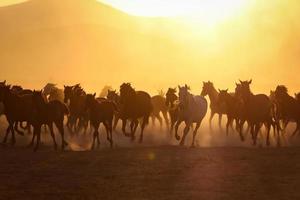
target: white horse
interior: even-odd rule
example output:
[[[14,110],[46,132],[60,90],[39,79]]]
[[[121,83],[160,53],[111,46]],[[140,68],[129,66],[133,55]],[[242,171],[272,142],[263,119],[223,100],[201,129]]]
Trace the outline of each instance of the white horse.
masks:
[[[196,126],[193,132],[193,138],[191,147],[195,147],[195,138],[198,130],[201,124],[201,123],[207,112],[208,105],[207,101],[204,97],[199,95],[197,96],[192,95],[189,91],[189,87],[186,85],[183,87],[178,86],[179,88],[179,107],[178,120],[175,126],[175,136],[177,140],[180,140],[180,136],[178,134],[178,128],[180,124],[184,121],[186,126],[184,130],[184,133],[180,143],[180,145],[184,145],[185,138],[187,135],[193,123],[196,123]]]

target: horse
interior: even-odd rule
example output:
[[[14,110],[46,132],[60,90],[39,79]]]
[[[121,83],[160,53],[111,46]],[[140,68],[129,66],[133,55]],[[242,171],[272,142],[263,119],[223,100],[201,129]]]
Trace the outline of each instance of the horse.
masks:
[[[49,101],[57,100],[63,103],[64,101],[64,92],[63,90],[58,88],[57,86],[56,88],[56,84],[51,83],[47,83],[44,87],[43,90],[43,94],[48,100]]]
[[[97,139],[98,148],[100,144],[99,136],[99,132],[98,130],[101,122],[105,126],[107,134],[107,139],[110,143],[110,146],[112,149],[113,145],[113,138],[112,134],[113,126],[113,119],[115,110],[117,109],[115,103],[111,101],[105,100],[107,101],[100,100],[102,101],[98,101],[95,97],[97,93],[93,94],[87,94],[85,101],[85,107],[88,111],[89,109],[90,116],[90,120],[92,127],[93,125],[94,131],[93,140],[91,149],[94,149],[95,141]]]
[[[299,93],[295,93],[295,98],[298,102],[300,105],[300,91]]]
[[[108,90],[107,93],[107,99],[115,103],[118,109],[119,111],[120,109],[121,104],[120,101],[120,97],[116,91],[117,90]],[[117,111],[115,111],[114,115],[113,130],[115,130],[117,126],[118,122],[120,118],[120,113]]]
[[[178,86],[179,90],[179,106],[178,119],[175,126],[175,136],[177,140],[180,140],[180,136],[178,134],[178,129],[181,123],[184,121],[185,123],[184,133],[179,145],[183,146],[184,144],[185,138],[189,132],[190,128],[193,123],[196,123],[196,126],[193,132],[193,137],[191,147],[195,147],[195,138],[198,130],[204,117],[206,116],[208,106],[207,101],[202,95],[196,96],[192,95],[189,91],[190,88],[186,85],[183,87]]]
[[[170,118],[171,123],[170,130],[170,134],[172,137],[172,134],[174,127],[175,124],[178,119],[178,96],[176,94],[176,88],[169,88],[166,94],[166,101],[165,103],[168,108],[168,110]]]
[[[237,126],[238,126],[239,121],[242,117],[241,116],[241,110],[243,105],[242,104],[240,100],[234,95],[228,93],[228,89],[224,90],[220,90],[219,88],[219,93],[218,100],[226,105],[226,115],[227,115],[226,132],[227,136],[229,132],[229,126],[233,127],[232,126],[233,121],[235,121]],[[244,136],[241,134],[243,133],[239,131],[241,140],[244,141]]]
[[[120,99],[121,107],[120,114],[122,121],[122,130],[126,137],[127,136],[131,136],[131,141],[135,140],[135,134],[138,124],[138,119],[142,118],[141,128],[141,132],[139,142],[142,143],[143,139],[143,134],[145,126],[148,124],[149,118],[153,109],[151,101],[151,97],[147,92],[141,91],[135,91],[134,87],[133,89],[130,83],[123,83],[120,87]],[[127,134],[126,131],[126,126],[127,120],[131,120],[131,125],[130,123],[131,130],[131,134]]]
[[[163,121],[161,115],[160,117],[160,113],[162,113],[164,120],[166,124],[167,128],[169,128],[168,110],[168,107],[166,105],[166,98],[160,95],[156,95],[152,97],[151,96],[151,101],[153,108],[153,112],[152,110],[151,116],[153,124],[154,126],[155,122],[155,119],[159,119],[158,120],[160,124],[160,128],[162,128],[162,125]]]
[[[39,125],[36,119],[37,119],[36,113],[34,109],[34,105],[33,101],[32,94],[21,95],[21,96],[12,92],[9,85],[8,86],[4,86],[0,87],[0,101],[4,104],[5,110],[4,112],[6,116],[7,120],[9,124],[4,138],[2,143],[6,143],[9,132],[11,132],[12,136],[11,139],[11,143],[13,146],[16,142],[15,137],[15,131],[14,126],[17,122],[21,122],[25,121],[34,126],[34,131],[37,131]]]
[[[83,126],[86,132],[88,124],[88,114],[85,109],[84,107],[85,103],[86,94],[79,84],[76,85],[72,86],[64,86],[64,103],[68,103],[69,100],[69,108],[70,114],[68,119],[67,126],[71,132],[75,131],[75,132],[79,131]],[[77,124],[77,120],[78,122],[78,127]]]
[[[57,150],[57,144],[55,139],[55,135],[53,129],[53,123],[55,124],[60,133],[62,142],[61,147],[62,151],[68,144],[64,138],[64,115],[69,114],[68,108],[67,108],[65,104],[57,100],[55,100],[48,102],[43,98],[43,92],[41,91],[33,91],[33,101],[37,119],[36,119],[40,125],[44,124],[48,125],[53,141],[54,145],[54,149]],[[34,134],[32,138],[31,142],[29,146],[32,146],[34,143],[35,137],[37,137],[36,145],[34,149],[35,151],[38,149],[40,142],[40,137],[41,131],[39,128],[38,131],[34,131]]]
[[[284,122],[288,123],[288,122],[292,121],[296,122],[297,127],[296,128],[292,135],[293,136],[298,132],[300,131],[300,106],[299,101],[288,94],[288,91],[286,87],[282,85],[280,85],[276,87],[275,93],[275,97],[278,104],[278,106],[280,110],[280,115]]]
[[[220,103],[218,100],[219,93],[218,92],[214,87],[213,83],[209,81],[207,82],[203,82],[203,85],[201,95],[202,96],[204,97],[208,95],[210,100],[210,104],[211,114],[209,120],[209,125],[210,129],[212,129],[212,125],[211,125],[214,115],[217,114],[219,115],[219,127],[221,130],[222,126],[221,128],[222,115],[225,114],[226,114],[226,108],[224,104],[220,104]]]
[[[237,94],[243,101],[244,105],[243,114],[245,118],[249,124],[252,136],[253,141],[253,145],[256,145],[257,141],[257,136],[262,124],[265,124],[267,130],[266,145],[269,146],[270,144],[270,139],[269,141],[270,134],[270,130],[272,123],[273,125],[272,113],[271,108],[272,110],[272,104],[268,96],[263,94],[259,94],[255,95],[251,92],[250,87],[251,82],[252,84],[252,80],[248,81],[240,81],[240,89],[236,90]],[[242,131],[242,129],[239,130]]]

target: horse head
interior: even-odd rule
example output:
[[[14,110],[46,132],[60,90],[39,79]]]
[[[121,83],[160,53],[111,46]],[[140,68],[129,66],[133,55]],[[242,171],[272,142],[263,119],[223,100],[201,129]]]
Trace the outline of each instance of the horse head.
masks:
[[[136,93],[134,89],[131,85],[130,83],[123,83],[120,87],[120,98],[121,102],[123,102],[130,99],[135,97]]]
[[[64,84],[64,101],[66,104],[71,97],[73,93],[73,90],[74,86],[65,86]]]
[[[203,80],[202,93],[201,91],[201,96],[205,96],[211,93],[212,90],[214,90],[214,86],[212,82],[208,81],[209,82],[204,82]]]
[[[186,106],[188,106],[188,102],[190,102],[188,100],[190,93],[189,94],[190,87],[189,87],[186,85],[182,87],[180,86],[178,86],[179,90],[179,99],[180,105],[181,107]]]
[[[175,101],[177,100],[176,89],[177,88],[169,88],[166,94],[166,106],[173,106],[174,102]]]
[[[227,99],[228,95],[231,95],[228,93],[228,89],[224,90],[222,90],[218,89],[219,93],[218,98],[219,103],[225,102]]]

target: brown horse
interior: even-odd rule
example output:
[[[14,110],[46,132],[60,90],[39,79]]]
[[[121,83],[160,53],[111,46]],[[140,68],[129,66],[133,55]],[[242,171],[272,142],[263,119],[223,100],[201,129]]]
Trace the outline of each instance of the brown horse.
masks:
[[[209,125],[211,130],[212,128],[211,122],[215,114],[218,114],[219,116],[219,127],[221,130],[222,126],[221,128],[222,115],[225,114],[226,114],[226,108],[224,104],[220,104],[220,101],[218,101],[219,94],[217,90],[214,87],[213,83],[209,81],[207,82],[203,82],[202,93],[201,91],[201,96],[205,96],[208,95],[210,100],[210,104],[211,114],[209,120]]]
[[[225,103],[226,107],[227,122],[226,125],[226,134],[228,135],[229,130],[229,126],[233,127],[232,126],[233,121],[237,122],[236,123],[237,128],[238,126],[239,121],[242,117],[241,116],[242,106],[243,106],[240,100],[234,95],[228,93],[228,89],[224,90],[219,90],[219,95],[218,100],[223,103]],[[242,132],[239,131],[241,140],[244,141],[244,138]]]
[[[283,121],[287,123],[292,121],[295,122],[296,122],[297,126],[295,131],[294,131],[292,135],[294,135],[298,132],[300,131],[300,106],[299,101],[288,94],[288,91],[286,87],[282,85],[279,86],[278,85],[275,91],[275,97],[278,104],[278,108],[280,113],[280,116]]]
[[[127,136],[131,136],[131,139],[134,140],[135,138],[135,132],[137,128],[138,124],[138,119],[142,118],[141,131],[139,142],[141,143],[143,140],[143,135],[144,129],[147,124],[149,120],[149,118],[153,108],[152,107],[151,98],[149,94],[143,91],[135,91],[132,87],[130,83],[123,83],[120,87],[120,98],[121,108],[120,113],[122,121],[122,129],[123,133]],[[131,120],[131,133],[130,135],[126,133],[126,126],[127,120]]]
[[[64,101],[66,104],[69,100],[69,108],[70,114],[68,119],[67,126],[71,133],[78,132],[82,127],[86,132],[88,125],[88,114],[85,109],[85,102],[86,94],[79,84],[78,84],[74,86],[64,86]],[[78,126],[77,124],[78,121]]]
[[[121,104],[120,101],[120,97],[118,93],[117,94],[116,90],[108,90],[107,95],[107,99],[113,102],[114,102],[118,109],[118,111],[115,111],[114,115],[113,130],[115,130],[117,126],[118,122],[120,118],[120,114],[119,112]]]
[[[178,96],[176,94],[176,88],[169,88],[166,94],[166,106],[168,107],[168,111],[170,116],[171,123],[170,132],[171,137],[173,132],[174,126],[178,119],[178,102],[179,104]]]
[[[94,130],[93,140],[91,149],[94,149],[95,141],[97,139],[98,148],[100,144],[99,136],[99,132],[98,130],[101,122],[105,126],[107,134],[107,139],[110,143],[110,146],[113,147],[113,135],[112,137],[113,121],[114,113],[116,109],[116,104],[111,101],[102,101],[104,100],[99,101],[95,98],[96,94],[88,94],[86,97],[85,108],[89,110],[90,116],[91,125],[93,126]]]
[[[7,128],[5,136],[2,143],[6,143],[9,132],[11,132],[12,135],[11,140],[11,144],[14,145],[16,141],[15,138],[15,131],[14,126],[17,122],[21,122],[25,121],[34,126],[35,131],[38,131],[39,125],[38,121],[36,120],[37,118],[36,113],[34,109],[34,105],[32,95],[33,94],[29,94],[20,96],[16,94],[11,91],[10,86],[4,86],[0,87],[0,101],[3,102],[5,109],[4,113],[5,113],[7,120],[9,124],[8,128]]]
[[[252,80],[248,81],[240,81],[241,84],[239,89],[237,95],[240,96],[243,101],[244,105],[243,114],[249,124],[252,136],[253,142],[255,146],[257,141],[257,136],[262,124],[266,124],[265,125],[267,129],[266,145],[269,146],[270,144],[269,138],[270,136],[270,130],[272,123],[273,125],[272,114],[272,104],[268,96],[261,94],[255,95],[251,92],[250,87],[251,82],[252,84]]]
[[[52,136],[55,150],[57,150],[57,145],[53,129],[53,123],[55,124],[59,131],[61,135],[62,145],[61,143],[61,148],[63,151],[65,147],[69,144],[65,141],[64,136],[64,126],[63,128],[64,115],[69,114],[69,113],[68,109],[65,104],[57,100],[49,101],[51,102],[46,102],[43,96],[42,91],[34,91],[33,94],[33,98],[34,108],[36,112],[37,121],[41,124],[45,124],[49,127],[51,135]],[[37,141],[36,143],[35,150],[37,150],[39,146],[40,142],[40,135],[41,133],[40,128],[38,131],[34,131],[34,134],[31,141],[30,146],[32,146],[36,137],[37,137]]]
[[[161,112],[162,114],[166,124],[167,128],[169,128],[168,110],[168,107],[166,105],[166,98],[160,95],[156,95],[151,98],[151,102],[153,107],[153,112],[152,110],[151,116],[153,124],[155,124],[155,119],[159,119],[158,120],[160,124],[160,128],[162,128],[163,121],[161,116],[160,115]]]

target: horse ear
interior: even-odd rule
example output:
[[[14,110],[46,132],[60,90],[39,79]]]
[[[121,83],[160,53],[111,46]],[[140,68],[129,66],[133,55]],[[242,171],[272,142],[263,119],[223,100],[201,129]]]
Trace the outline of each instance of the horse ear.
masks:
[[[252,83],[252,79],[249,79],[251,80],[247,82],[250,84]]]
[[[221,93],[221,91],[222,90],[218,89],[219,93]]]
[[[225,93],[227,93],[229,89],[224,90],[227,92]]]
[[[4,84],[6,84],[6,80],[4,80]]]
[[[239,78],[239,82],[242,83],[242,82]]]
[[[65,88],[66,88],[65,84],[64,87]]]
[[[96,93],[94,93],[93,95],[95,98],[96,94]]]
[[[179,84],[178,87],[179,91],[181,88]]]
[[[238,86],[238,83],[235,82],[235,85]]]

